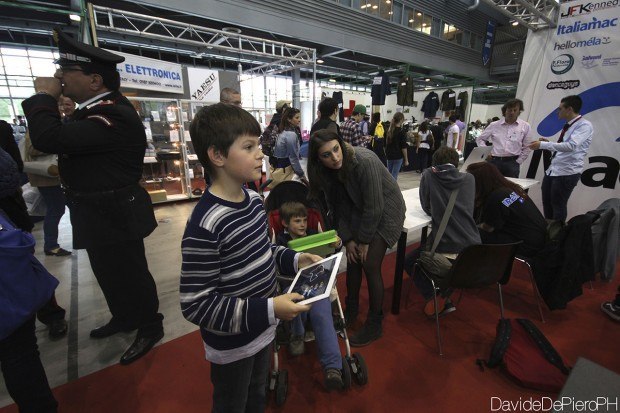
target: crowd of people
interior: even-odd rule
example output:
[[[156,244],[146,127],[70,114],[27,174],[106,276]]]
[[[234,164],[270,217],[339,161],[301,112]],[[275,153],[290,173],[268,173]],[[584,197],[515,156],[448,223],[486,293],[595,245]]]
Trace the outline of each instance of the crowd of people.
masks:
[[[265,410],[265,380],[269,367],[270,348],[279,320],[294,320],[292,353],[302,354],[303,320],[312,320],[327,389],[342,389],[342,364],[328,302],[300,305],[303,295],[278,293],[276,273],[293,275],[322,257],[287,249],[287,237],[274,244],[269,237],[262,197],[244,185],[262,179],[263,157],[260,126],[253,116],[241,108],[241,96],[236,90],[224,89],[219,103],[201,108],[191,123],[190,136],[210,183],[189,217],[183,237],[180,288],[181,311],[186,319],[200,327],[206,359],[210,361],[214,411]],[[58,222],[69,205],[75,249],[84,249],[111,313],[110,322],[89,332],[94,340],[137,329],[136,338],[119,360],[128,365],[146,354],[164,335],[156,285],[148,268],[143,240],[157,225],[149,196],[139,184],[146,141],[144,128],[132,105],[119,91],[120,81],[115,66],[125,58],[79,42],[59,31],[59,68],[53,78],[36,78],[35,95],[22,102],[29,128],[26,139],[28,157],[58,155],[59,176],[44,182],[31,182],[44,196],[49,211],[44,223],[44,253],[60,257],[72,254],[58,245]],[[413,269],[418,256],[432,243],[452,192],[459,189],[450,221],[436,251],[452,260],[469,244],[520,242],[519,255],[533,257],[544,247],[548,220],[566,220],[566,203],[580,175],[593,132],[591,123],[580,116],[581,98],[571,95],[561,100],[559,116],[568,122],[557,143],[533,140],[530,125],[518,118],[524,104],[515,98],[501,108],[505,119],[492,122],[483,131],[478,121],[469,130],[478,145],[493,144],[490,160],[470,165],[466,173],[459,172],[459,141],[463,135],[454,115],[442,136],[434,133],[432,125],[424,121],[416,131],[416,152],[425,165],[431,158],[431,167],[421,166],[420,199],[422,209],[431,216],[433,229],[426,244],[407,257],[406,267],[427,303],[424,312],[434,314],[432,283]],[[410,163],[403,113],[395,112],[387,129],[375,115],[365,126],[366,106],[356,105],[350,118],[340,127],[337,122],[338,104],[328,97],[318,105],[319,118],[311,128],[306,173],[300,163],[300,111],[285,101],[278,102],[271,127],[277,137],[272,149],[271,174],[291,175],[309,187],[310,197],[325,200],[347,258],[345,323],[352,327],[362,311],[366,313],[363,324],[350,338],[350,346],[366,346],[383,336],[383,278],[381,269],[387,250],[395,245],[402,232],[406,207],[397,179],[401,166]],[[35,350],[34,313],[8,337],[0,337],[0,359],[9,392],[23,411],[51,412],[57,409]],[[11,140],[2,136],[0,194],[0,208],[22,231],[32,231],[16,176],[22,165]],[[525,191],[506,177],[518,177],[519,166],[532,150],[551,150],[554,155],[543,181],[544,218]],[[282,212],[283,225],[291,239],[308,235],[303,205],[288,205]],[[50,337],[66,334],[64,311],[53,298],[39,313],[39,320],[50,325]],[[442,291],[439,311],[446,314],[455,310],[448,291]],[[361,308],[360,291],[364,277],[368,287],[368,309]],[[34,384],[41,397],[24,401],[23,393]],[[12,343],[16,334],[26,337],[29,345],[20,350]],[[617,309],[617,299],[602,308],[610,315]],[[12,377],[17,371],[33,379],[30,384]],[[23,350],[31,355],[21,361],[15,354]],[[79,104],[74,113],[68,99]],[[97,166],[106,167],[104,177]]]

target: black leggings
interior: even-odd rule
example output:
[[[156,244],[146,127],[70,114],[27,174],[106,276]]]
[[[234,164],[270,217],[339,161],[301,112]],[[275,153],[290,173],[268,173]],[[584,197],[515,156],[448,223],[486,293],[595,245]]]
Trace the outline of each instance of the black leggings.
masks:
[[[369,294],[369,313],[381,314],[383,302],[384,288],[381,271],[381,267],[388,245],[377,233],[369,244],[366,260],[363,264],[358,263],[348,262],[347,267],[347,276],[346,280],[348,301],[352,303],[359,303],[359,293],[362,281],[362,268],[366,276]]]

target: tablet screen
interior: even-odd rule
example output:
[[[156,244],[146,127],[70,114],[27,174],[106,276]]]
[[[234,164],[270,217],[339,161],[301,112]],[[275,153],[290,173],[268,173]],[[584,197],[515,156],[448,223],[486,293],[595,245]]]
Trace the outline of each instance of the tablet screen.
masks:
[[[296,276],[288,291],[289,293],[294,292],[304,296],[304,300],[298,303],[306,304],[329,297],[332,288],[338,271],[340,261],[342,256],[342,252],[340,252],[300,270]]]

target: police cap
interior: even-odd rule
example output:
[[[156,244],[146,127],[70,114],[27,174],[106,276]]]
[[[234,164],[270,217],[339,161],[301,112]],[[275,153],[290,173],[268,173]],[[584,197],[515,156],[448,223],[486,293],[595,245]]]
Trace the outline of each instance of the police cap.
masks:
[[[59,53],[60,58],[54,62],[61,66],[79,65],[86,68],[95,69],[110,69],[115,70],[117,64],[123,62],[125,58],[94,46],[79,42],[66,33],[62,32],[61,28],[54,28],[54,38],[58,45]]]

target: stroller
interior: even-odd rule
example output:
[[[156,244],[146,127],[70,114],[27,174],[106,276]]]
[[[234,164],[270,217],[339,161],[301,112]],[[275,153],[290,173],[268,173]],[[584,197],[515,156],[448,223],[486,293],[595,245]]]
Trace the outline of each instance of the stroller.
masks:
[[[328,210],[322,204],[308,200],[308,188],[300,182],[292,181],[286,181],[277,185],[269,194],[265,201],[265,208],[268,216],[270,235],[275,242],[276,235],[283,231],[279,211],[280,206],[286,202],[300,202],[306,206],[308,213],[308,228],[320,231],[326,229],[326,223],[323,217],[330,217],[320,212]],[[344,339],[346,351],[346,355],[342,357],[342,377],[345,389],[350,388],[353,381],[360,385],[365,385],[368,381],[368,370],[364,359],[361,354],[357,353],[352,354],[346,329],[344,315],[340,301],[336,292],[330,299],[337,304],[338,315],[333,322],[338,335]],[[270,374],[269,389],[275,392],[275,399],[278,406],[283,405],[286,399],[288,390],[288,370],[279,370],[278,351],[281,345],[288,343],[288,337],[284,339],[280,333],[280,338],[276,338],[274,346],[273,368]],[[279,284],[291,283],[292,278],[278,275]]]

